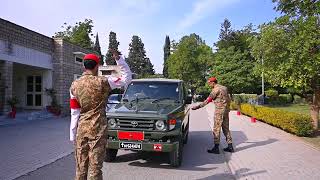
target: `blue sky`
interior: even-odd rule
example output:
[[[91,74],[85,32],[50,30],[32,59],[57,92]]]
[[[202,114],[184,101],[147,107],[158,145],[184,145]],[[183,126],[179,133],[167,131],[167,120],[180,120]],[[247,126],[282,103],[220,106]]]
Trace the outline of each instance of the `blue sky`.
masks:
[[[244,26],[250,23],[257,25],[271,21],[280,14],[273,9],[274,5],[271,0],[116,0],[45,0],[1,0],[1,6],[0,17],[50,37],[56,32],[61,30],[61,25],[65,22],[72,25],[78,21],[82,21],[86,18],[92,19],[94,23],[94,33],[98,32],[102,51],[105,55],[108,45],[108,36],[110,31],[117,32],[117,38],[120,43],[119,49],[124,55],[128,55],[128,50],[132,35],[139,35],[145,45],[147,55],[151,60],[157,73],[162,73],[163,55],[163,48],[165,36],[169,35],[171,40],[178,40],[183,36],[192,33],[198,34],[206,41],[207,45],[212,46],[218,39],[221,24],[226,17],[230,20],[234,29],[240,29]]]

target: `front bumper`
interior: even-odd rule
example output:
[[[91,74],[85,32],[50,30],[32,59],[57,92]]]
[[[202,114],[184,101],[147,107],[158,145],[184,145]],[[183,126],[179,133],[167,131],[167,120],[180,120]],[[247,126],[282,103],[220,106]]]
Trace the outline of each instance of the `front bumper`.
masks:
[[[124,142],[141,143],[142,149],[136,151],[148,151],[167,152],[171,152],[177,149],[178,145],[178,142],[166,143],[168,142],[153,142],[135,141],[126,141],[112,140],[108,140],[107,143],[106,148],[111,149],[120,149],[120,143]],[[160,144],[161,146],[161,150],[155,150],[155,145],[159,146]]]
[[[142,147],[139,151],[154,151],[167,152],[171,152],[177,149],[178,145],[177,137],[179,137],[180,133],[180,129],[176,129],[174,130],[165,132],[153,131],[146,131],[144,132],[144,136],[145,140],[140,141],[128,140],[119,140],[117,136],[118,132],[118,130],[108,130],[107,137],[107,143],[106,148],[113,149],[120,149],[120,143],[124,142],[127,143],[140,143]],[[161,150],[156,150],[154,146],[158,146],[161,145]],[[170,139],[171,141],[172,142],[165,141],[161,141],[165,139]]]

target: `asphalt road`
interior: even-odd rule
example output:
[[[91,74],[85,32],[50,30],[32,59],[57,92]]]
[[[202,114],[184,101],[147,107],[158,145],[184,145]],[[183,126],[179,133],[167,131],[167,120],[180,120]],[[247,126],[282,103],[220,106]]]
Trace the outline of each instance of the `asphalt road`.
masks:
[[[190,130],[188,143],[184,147],[182,167],[176,168],[172,168],[169,164],[168,155],[163,153],[138,153],[130,151],[119,151],[116,162],[110,163],[104,163],[103,172],[104,179],[113,179],[117,180],[124,179],[135,179],[139,180],[146,179],[162,179],[166,180],[173,179],[200,179],[225,180],[234,179],[226,162],[225,155],[222,153],[218,155],[213,154],[209,154],[205,151],[212,146],[212,136],[209,124],[210,124],[210,117],[207,116],[207,113],[204,108],[203,110],[193,111],[191,114]],[[15,180],[70,180],[74,178],[75,172],[75,166],[74,155],[72,154],[63,157],[54,162],[49,164],[29,173],[19,177]]]

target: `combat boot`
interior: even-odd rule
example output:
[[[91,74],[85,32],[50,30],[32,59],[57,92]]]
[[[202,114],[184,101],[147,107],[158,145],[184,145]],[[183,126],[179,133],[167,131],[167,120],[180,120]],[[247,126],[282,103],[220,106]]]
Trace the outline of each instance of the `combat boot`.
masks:
[[[220,154],[219,148],[219,144],[215,144],[215,145],[212,149],[208,149],[207,152],[209,153]]]
[[[226,148],[222,149],[227,152],[234,152],[234,150],[232,144],[233,143],[229,144],[228,145]]]

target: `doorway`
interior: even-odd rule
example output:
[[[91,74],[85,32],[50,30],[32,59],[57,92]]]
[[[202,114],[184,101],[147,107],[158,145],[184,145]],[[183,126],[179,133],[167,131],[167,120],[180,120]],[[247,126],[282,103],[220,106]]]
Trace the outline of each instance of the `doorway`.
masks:
[[[37,109],[42,107],[43,101],[42,96],[43,98],[43,87],[42,76],[36,75],[32,75],[34,76],[27,76],[27,86],[26,101],[26,105],[28,108]]]

